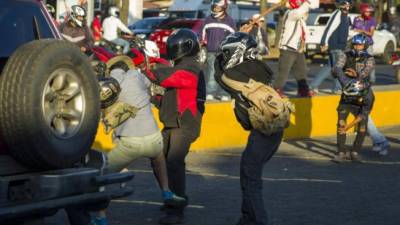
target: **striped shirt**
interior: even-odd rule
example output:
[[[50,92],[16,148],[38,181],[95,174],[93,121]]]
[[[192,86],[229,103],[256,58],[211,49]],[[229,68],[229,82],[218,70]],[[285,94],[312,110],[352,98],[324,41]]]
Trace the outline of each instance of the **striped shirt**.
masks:
[[[202,41],[206,41],[207,45],[207,48],[208,52],[217,52],[220,44],[226,36],[236,31],[236,26],[233,19],[228,15],[227,15],[222,19],[220,20],[210,16],[205,19],[203,26],[200,32],[199,36]]]

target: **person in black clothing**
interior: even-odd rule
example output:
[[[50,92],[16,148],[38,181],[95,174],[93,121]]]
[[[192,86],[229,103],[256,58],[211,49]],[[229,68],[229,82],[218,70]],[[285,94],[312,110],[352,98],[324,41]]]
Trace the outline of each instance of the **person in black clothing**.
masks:
[[[174,61],[174,67],[169,67],[159,68],[152,71],[147,71],[147,75],[151,81],[160,86],[165,88],[165,92],[162,96],[158,96],[159,116],[164,128],[162,132],[164,141],[164,152],[166,157],[168,174],[170,189],[177,195],[187,199],[185,184],[185,158],[189,151],[190,145],[199,137],[205,98],[205,85],[204,76],[198,61],[199,46],[200,46],[197,35],[192,31],[188,29],[178,29],[167,39],[167,54],[169,59]],[[168,206],[166,209],[166,216],[160,220],[160,224],[177,224],[183,222],[183,215],[184,207],[174,207]]]
[[[357,135],[350,153],[350,159],[359,163],[360,161],[358,154],[361,148],[367,132],[367,128],[368,118],[373,106],[374,100],[374,95],[369,82],[369,75],[374,68],[374,57],[368,54],[367,50],[367,37],[361,34],[358,34],[352,38],[352,49],[349,51],[340,55],[337,63],[333,69],[333,75],[337,77],[342,87],[342,93],[338,108],[337,141],[338,153],[333,160],[335,162],[342,162],[348,158],[345,145],[346,139],[346,132],[357,124]],[[350,112],[352,114],[356,117],[353,121],[347,124],[346,120]]]
[[[262,194],[262,172],[265,164],[274,154],[278,149],[282,140],[283,134],[283,130],[274,133],[270,135],[266,135],[252,127],[249,117],[247,109],[250,105],[239,92],[227,86],[222,80],[222,74],[233,80],[243,82],[247,82],[251,79],[271,86],[273,71],[262,61],[256,60],[257,50],[257,43],[253,37],[245,33],[239,32],[228,36],[221,44],[219,52],[216,59],[215,66],[215,78],[219,85],[230,94],[235,101],[234,113],[238,121],[244,129],[250,131],[247,144],[241,158],[240,169],[240,181],[242,193],[242,208],[241,206],[242,215],[238,225],[267,225],[268,221],[267,214],[264,205]]]

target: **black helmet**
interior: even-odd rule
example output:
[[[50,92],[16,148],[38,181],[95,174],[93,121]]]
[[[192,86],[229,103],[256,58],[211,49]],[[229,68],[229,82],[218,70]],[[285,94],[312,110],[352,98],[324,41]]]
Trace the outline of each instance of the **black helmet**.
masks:
[[[352,4],[352,0],[337,0],[336,3],[336,7],[344,12],[348,13],[348,11],[350,8]]]
[[[169,37],[166,44],[167,46],[167,55],[168,59],[173,60],[175,60],[181,58],[185,56],[195,56],[199,54],[200,48],[198,37],[192,30],[188,29],[178,29],[173,32]]]
[[[369,82],[368,81],[353,79],[351,79],[343,88],[343,94],[347,96],[360,97],[364,96],[368,91],[368,89],[370,86]]]
[[[241,32],[237,32],[229,35],[221,42],[219,49],[219,54],[223,54],[225,69],[231,68],[241,63],[245,60],[256,59],[257,53],[258,53],[257,48],[257,43],[254,37],[246,33]]]
[[[107,78],[104,77],[99,79],[100,92],[100,96],[101,108],[104,109],[110,106],[116,102],[118,98],[121,91],[121,88],[119,82],[115,79],[111,77],[107,77]]]

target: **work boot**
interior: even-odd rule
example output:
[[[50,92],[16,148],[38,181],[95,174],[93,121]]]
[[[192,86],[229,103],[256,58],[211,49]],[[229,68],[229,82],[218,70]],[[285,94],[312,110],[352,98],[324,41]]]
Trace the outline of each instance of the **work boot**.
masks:
[[[341,163],[346,161],[347,160],[346,153],[344,152],[340,152],[331,160],[336,163]]]

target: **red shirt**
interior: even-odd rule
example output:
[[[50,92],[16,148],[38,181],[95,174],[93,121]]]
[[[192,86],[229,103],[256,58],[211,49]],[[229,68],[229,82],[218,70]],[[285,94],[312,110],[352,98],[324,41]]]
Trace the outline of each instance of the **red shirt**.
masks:
[[[95,17],[92,23],[92,28],[93,34],[95,41],[99,41],[101,39],[102,35],[101,30],[102,32],[102,25],[100,20],[98,19],[100,18]],[[98,32],[99,30],[101,32]],[[96,31],[97,29],[98,31]]]

